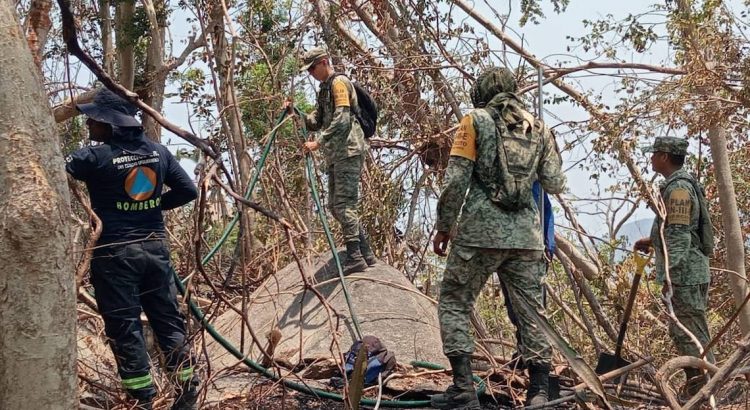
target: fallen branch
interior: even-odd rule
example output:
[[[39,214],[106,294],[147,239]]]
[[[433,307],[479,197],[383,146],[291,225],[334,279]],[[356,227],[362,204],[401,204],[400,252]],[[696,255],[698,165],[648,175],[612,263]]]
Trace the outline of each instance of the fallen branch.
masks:
[[[567,304],[565,304],[549,285],[547,282],[544,285],[547,291],[547,295],[552,299],[575,324],[587,334],[592,341],[597,352],[602,350],[603,343],[597,336],[593,330],[583,323],[582,319],[577,317]]]
[[[535,410],[549,408],[555,408],[556,406],[573,400],[581,394],[587,387],[585,383],[579,383],[573,387],[573,393],[568,395],[541,405],[523,407],[526,410]],[[599,376],[600,383],[613,379],[631,371],[647,365],[653,361],[653,357],[646,357],[624,367],[611,371]]]
[[[598,325],[602,328],[612,341],[617,340],[617,333],[605,314],[598,300],[586,281],[582,278],[580,273],[567,255],[558,248],[554,252],[573,285],[578,287],[583,295],[586,299]],[[583,311],[581,315],[585,314]]]
[[[103,226],[101,219],[96,214],[91,207],[90,202],[82,195],[75,182],[68,176],[68,185],[75,198],[77,199],[89,217],[91,228],[89,238],[84,247],[83,253],[76,268],[76,284],[77,288],[81,287],[85,274],[88,272],[94,248],[102,232]]]
[[[738,347],[721,368],[714,372],[709,382],[693,397],[682,407],[682,410],[689,410],[694,408],[703,401],[709,398],[717,392],[720,387],[722,387],[729,377],[750,352],[750,335],[746,335],[740,342]],[[701,363],[705,363],[709,368],[714,365],[701,360]]]
[[[278,215],[274,212],[266,209],[257,203],[244,198],[244,197],[233,190],[216,175],[212,175],[212,177],[215,182],[220,186],[233,198],[244,205],[281,224],[286,229],[293,231],[293,226],[284,218]]]
[[[674,410],[680,409],[681,407],[674,392],[669,386],[669,380],[672,375],[680,369],[689,368],[697,368],[705,370],[712,374],[716,374],[719,370],[716,366],[708,362],[698,358],[690,356],[680,356],[669,360],[656,372],[655,379],[657,386],[670,407]],[[710,384],[715,384],[718,380],[715,376]],[[705,387],[701,391],[702,393],[705,389]]]

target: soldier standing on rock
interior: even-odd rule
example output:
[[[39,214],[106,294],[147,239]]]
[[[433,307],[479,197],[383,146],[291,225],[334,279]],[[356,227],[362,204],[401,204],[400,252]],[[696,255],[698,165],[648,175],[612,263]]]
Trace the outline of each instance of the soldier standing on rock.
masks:
[[[331,64],[329,55],[325,49],[316,46],[304,54],[302,71],[306,71],[320,83],[315,110],[304,117],[307,129],[320,132],[315,140],[305,142],[303,148],[306,152],[321,149],[327,166],[329,205],[333,217],[340,223],[346,247],[346,258],[343,268],[345,274],[364,271],[367,267],[375,265],[377,261],[364,230],[360,223],[358,210],[359,186],[365,155],[369,146],[362,129],[353,112],[358,106],[357,95],[351,81],[345,75],[337,74]]]

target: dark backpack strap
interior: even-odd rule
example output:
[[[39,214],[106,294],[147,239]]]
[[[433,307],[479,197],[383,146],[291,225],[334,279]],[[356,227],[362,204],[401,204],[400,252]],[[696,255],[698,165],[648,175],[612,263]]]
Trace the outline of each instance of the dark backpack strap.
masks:
[[[346,75],[342,73],[334,73],[326,81],[326,87],[328,87],[329,95],[332,95],[332,86],[333,80],[337,77],[342,76],[346,78],[352,86],[352,91],[356,96],[357,92],[357,89],[352,80]],[[364,122],[362,116],[360,104],[358,98],[357,105],[349,107],[351,115],[353,115],[354,119],[362,126]],[[331,107],[331,112],[335,112],[335,106]],[[335,99],[331,98],[331,104],[334,105],[334,100]],[[351,95],[350,98],[351,101]]]
[[[334,101],[332,97],[332,84],[335,78],[339,76],[344,74],[334,72],[323,84],[323,88],[324,86],[327,90],[330,97],[331,105],[331,112],[335,111]]]

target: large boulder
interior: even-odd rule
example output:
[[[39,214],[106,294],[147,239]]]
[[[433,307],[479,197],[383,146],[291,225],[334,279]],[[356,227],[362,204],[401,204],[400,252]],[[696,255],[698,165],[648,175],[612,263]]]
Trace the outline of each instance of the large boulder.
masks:
[[[269,339],[276,338],[274,358],[292,365],[317,359],[338,359],[341,352],[345,352],[357,336],[333,259],[324,257],[304,269],[307,281],[317,293],[305,288],[302,274],[296,263],[290,264],[265,281],[249,298],[246,315],[250,326],[263,347],[267,349]],[[363,272],[347,276],[346,281],[351,301],[363,335],[376,335],[395,354],[398,361],[406,364],[413,360],[419,360],[448,365],[442,351],[435,302],[418,291],[401,272],[383,263],[379,263]],[[216,318],[214,325],[224,336],[239,348],[242,324],[238,305]],[[209,342],[208,349],[215,370],[235,365],[238,361],[215,342]],[[260,362],[263,356],[256,344],[252,343],[246,327],[244,351],[251,358]],[[339,346],[333,345],[335,333]],[[338,256],[343,260],[345,254],[341,251]]]

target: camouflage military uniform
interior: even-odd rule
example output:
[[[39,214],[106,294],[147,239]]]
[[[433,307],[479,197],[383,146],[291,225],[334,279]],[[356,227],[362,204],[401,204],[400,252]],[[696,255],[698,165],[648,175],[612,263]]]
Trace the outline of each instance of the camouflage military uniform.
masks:
[[[321,144],[321,148],[327,168],[330,210],[335,219],[340,223],[345,242],[360,239],[360,228],[357,207],[359,191],[359,185],[364,158],[368,145],[360,125],[349,108],[357,106],[357,97],[353,86],[348,78],[342,75],[336,75],[321,85],[317,96],[317,109],[305,117],[307,129],[320,132],[316,140]]]
[[[701,201],[693,186],[694,178],[683,169],[679,169],[666,178],[660,186],[660,192],[667,211],[667,220],[663,227],[669,265],[669,274],[673,289],[672,303],[677,317],[684,326],[693,333],[704,346],[710,341],[710,337],[706,317],[710,277],[709,270],[709,259],[701,249],[701,240],[698,232]],[[662,221],[658,214],[654,221],[650,235],[655,252],[657,282],[664,283],[666,270],[664,248],[660,231]],[[700,352],[688,336],[670,320],[669,333],[681,355],[699,356]],[[679,155],[686,155],[687,142],[683,139],[667,137],[660,137],[649,151],[669,152]],[[709,352],[708,359],[713,362],[713,356]]]
[[[544,274],[543,241],[538,209],[531,195],[528,207],[513,212],[502,209],[490,199],[478,176],[491,174],[496,171],[497,141],[494,120],[485,109],[475,109],[462,119],[455,138],[446,174],[446,180],[437,207],[437,231],[451,232],[457,224],[457,232],[448,258],[440,292],[439,315],[445,356],[471,354],[475,349],[469,330],[469,316],[475,300],[489,276],[496,271],[507,288],[511,303],[517,306],[526,301],[543,316],[544,312],[541,297],[541,279]],[[510,113],[521,114],[505,119],[508,125],[526,126],[541,125],[543,145],[537,175],[542,187],[549,193],[559,193],[564,189],[565,178],[561,171],[561,160],[555,148],[551,132],[525,110],[519,98],[510,92],[495,95],[491,102],[502,102],[511,106]],[[549,365],[551,350],[548,341],[535,325],[532,317],[520,308],[518,313],[519,347],[525,362]]]

